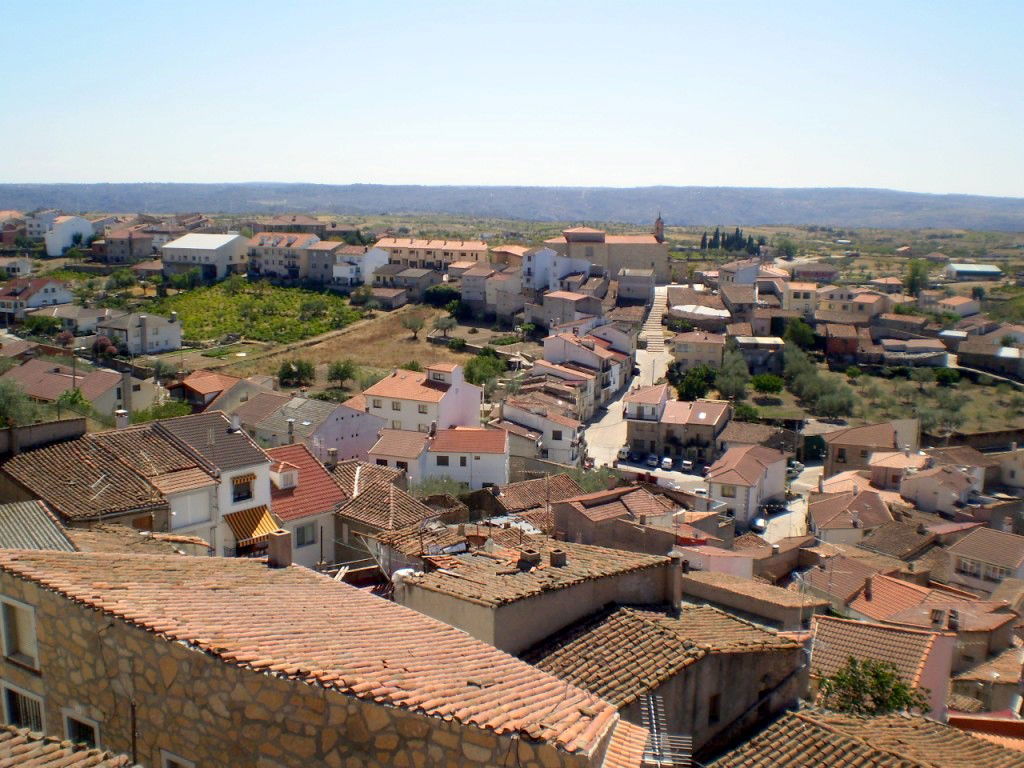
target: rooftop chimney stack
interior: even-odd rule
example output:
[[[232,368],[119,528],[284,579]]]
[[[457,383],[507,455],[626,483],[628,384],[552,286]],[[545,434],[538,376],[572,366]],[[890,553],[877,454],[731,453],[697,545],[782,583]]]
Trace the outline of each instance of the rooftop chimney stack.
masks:
[[[932,609],[930,613],[930,620],[933,629],[942,629],[945,621],[945,611],[941,609]]]
[[[948,615],[948,621],[947,626],[948,630],[955,632],[959,630],[959,614],[957,609],[950,609]]]
[[[328,459],[326,467],[333,470],[337,466],[338,460],[338,452],[337,448],[328,448]]]
[[[231,421],[230,432],[236,433],[241,430],[240,417],[236,414],[231,415]]]
[[[114,412],[115,420],[115,429],[123,429],[129,427],[129,415],[127,410],[123,409],[119,409]]]
[[[292,536],[288,530],[278,529],[268,534],[268,567],[275,568],[282,568],[289,567],[292,563]]]
[[[863,590],[863,595],[865,600],[871,601],[873,596],[872,591],[872,580],[870,576],[865,578]]]
[[[289,445],[294,443],[294,428],[295,418],[288,418],[286,421],[287,425],[287,429],[288,443]]]
[[[667,585],[667,592],[672,612],[678,616],[681,611],[682,598],[683,592],[682,575],[684,571],[684,563],[682,555],[677,552],[670,553],[670,563],[667,574],[668,581]],[[688,570],[688,563],[685,569]]]
[[[549,551],[549,559],[551,567],[565,567],[567,564],[567,554],[564,549],[556,548]]]

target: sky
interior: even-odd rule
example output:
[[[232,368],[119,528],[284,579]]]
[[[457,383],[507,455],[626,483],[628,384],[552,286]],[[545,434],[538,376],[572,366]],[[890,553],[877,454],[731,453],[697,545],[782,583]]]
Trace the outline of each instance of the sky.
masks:
[[[601,186],[695,185],[771,187],[863,187],[1024,197],[1024,63],[1020,49],[1024,4],[1021,0],[875,2],[694,0],[609,2],[565,0],[367,2],[168,0],[5,0],[0,61],[0,182],[282,182]]]

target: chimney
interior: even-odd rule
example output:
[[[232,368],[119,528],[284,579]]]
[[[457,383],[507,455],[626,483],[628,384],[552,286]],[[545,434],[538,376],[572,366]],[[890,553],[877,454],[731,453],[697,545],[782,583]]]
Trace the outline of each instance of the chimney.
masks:
[[[286,420],[287,426],[288,444],[294,444],[294,428],[295,418],[289,418]]]
[[[232,414],[230,422],[230,432],[236,433],[241,430],[240,417],[236,414]]]
[[[904,445],[904,454],[906,457],[910,457],[911,453],[911,449],[909,445]]]
[[[684,571],[683,558],[680,553],[673,551],[670,555],[670,564],[667,573],[668,584],[666,584],[668,596],[672,612],[678,616],[681,611],[682,596],[683,592],[682,575]],[[688,571],[688,562],[686,568]]]
[[[129,427],[129,415],[127,410],[123,409],[118,409],[114,412],[115,420],[115,429],[123,429]]]
[[[432,438],[436,436],[437,428],[437,421],[432,421],[430,425],[428,436]]]
[[[292,537],[289,531],[281,529],[277,529],[268,535],[268,556],[267,565],[272,568],[284,568],[292,565]]]
[[[170,317],[169,322],[172,323],[176,323],[178,319],[178,315],[177,311],[171,311],[170,313]]]
[[[131,368],[122,372],[122,404],[123,408],[130,416],[132,409],[132,383]]]
[[[824,478],[823,474],[818,477],[818,493],[824,493]]]
[[[872,578],[869,576],[865,578],[863,590],[863,595],[866,601],[867,600],[871,601],[873,596],[872,591]]]
[[[567,554],[563,549],[557,548],[549,551],[549,562],[552,567],[564,567],[567,563]]]
[[[954,632],[959,631],[959,614],[957,609],[950,608],[948,615],[947,629]]]
[[[539,551],[529,548],[521,550],[517,565],[520,570],[526,571],[540,565],[541,556]]]
[[[336,466],[338,462],[338,452],[337,448],[328,448],[328,459],[326,464],[327,468],[333,470]]]

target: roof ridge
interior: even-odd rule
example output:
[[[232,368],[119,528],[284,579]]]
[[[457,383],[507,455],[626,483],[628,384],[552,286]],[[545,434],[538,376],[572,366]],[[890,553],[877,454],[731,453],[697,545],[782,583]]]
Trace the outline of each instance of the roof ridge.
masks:
[[[887,748],[875,745],[860,736],[852,735],[833,725],[819,721],[808,715],[806,711],[797,711],[792,714],[806,724],[836,735],[843,739],[856,743],[865,747],[866,749],[891,755],[902,761],[921,768],[933,768],[935,767]],[[833,713],[829,710],[820,710],[814,709],[823,714],[842,714],[840,713]],[[855,715],[846,715],[844,716],[867,720],[867,717]]]

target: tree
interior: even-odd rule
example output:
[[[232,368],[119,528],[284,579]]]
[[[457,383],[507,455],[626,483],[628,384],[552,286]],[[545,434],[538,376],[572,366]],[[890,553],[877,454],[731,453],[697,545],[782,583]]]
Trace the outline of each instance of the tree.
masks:
[[[536,329],[536,325],[530,322],[526,322],[519,325],[519,330],[520,338],[525,339],[531,335]]]
[[[435,319],[433,323],[434,329],[442,331],[445,338],[447,338],[449,331],[457,327],[457,321],[454,317],[448,316],[443,316]]]
[[[132,271],[126,268],[122,268],[113,272],[108,279],[106,285],[107,289],[119,289],[131,287],[136,283],[136,278]]]
[[[935,381],[935,373],[931,368],[925,367],[916,367],[911,372],[910,377],[912,381],[918,383],[918,390],[923,393],[925,389],[924,384]]]
[[[424,291],[423,302],[434,307],[445,307],[452,302],[458,302],[462,299],[460,291],[449,285],[435,285]]]
[[[957,370],[948,368],[940,368],[935,373],[935,379],[940,386],[945,387],[951,387],[960,381],[960,374]]]
[[[410,487],[410,494],[418,498],[424,498],[437,495],[447,495],[457,498],[468,493],[472,489],[466,484],[458,481],[447,475],[427,477]]]
[[[705,230],[702,235],[700,243],[700,250],[704,251],[708,249],[708,235]]]
[[[504,359],[498,356],[492,347],[485,347],[481,352],[470,360],[465,366],[464,375],[467,382],[474,385],[483,386],[491,382],[507,369],[507,365]]]
[[[718,227],[716,227],[708,247],[712,250],[719,250],[721,246],[721,236],[720,231]]]
[[[795,318],[788,323],[785,333],[785,340],[803,349],[807,349],[813,347],[815,342],[815,336],[813,328],[801,319]]]
[[[285,386],[302,386],[311,384],[315,378],[315,369],[312,363],[306,360],[300,359],[294,359],[283,362],[279,368],[278,377],[281,384]]]
[[[57,397],[56,402],[58,409],[67,409],[72,410],[81,414],[88,414],[91,410],[91,404],[85,397],[80,388],[74,387],[63,392]]]
[[[824,707],[836,711],[859,715],[876,715],[913,710],[927,711],[930,707],[924,691],[914,688],[901,679],[898,669],[890,662],[867,658],[859,660],[851,656],[845,665],[834,674],[823,678],[820,687]]]
[[[754,376],[751,380],[751,384],[756,391],[762,394],[776,394],[781,392],[784,387],[784,380],[780,377],[773,374],[766,373]]]
[[[425,324],[425,320],[421,315],[415,314],[409,314],[401,317],[401,326],[412,332],[412,337],[415,341],[418,337],[418,334],[423,328]]]
[[[733,419],[737,421],[752,422],[759,421],[760,417],[758,409],[754,406],[745,402],[739,402],[734,405],[733,412]]]
[[[1012,347],[1016,345],[1016,341],[1013,335],[1007,334],[1002,336],[1000,340],[1000,345],[1004,347]]]
[[[774,245],[775,250],[785,259],[790,260],[797,256],[799,249],[795,241],[788,237],[783,236],[776,239]]]
[[[0,378],[0,426],[19,426],[34,423],[38,410],[34,402],[30,400],[20,386],[13,380]]]
[[[55,337],[58,344],[65,349],[71,346],[75,338],[73,333],[67,330],[63,330]]]
[[[94,357],[99,356],[108,357],[113,355],[110,351],[112,348],[116,354],[116,347],[113,343],[110,338],[104,335],[99,335],[93,340],[92,350]]]
[[[328,381],[335,382],[337,387],[342,387],[347,380],[354,380],[358,373],[358,369],[354,361],[350,359],[344,359],[344,360],[332,362],[328,369]]]
[[[908,294],[915,297],[919,295],[921,291],[927,288],[928,284],[928,267],[927,262],[919,259],[911,259],[907,266],[907,272],[904,278],[904,285]]]
[[[746,396],[748,384],[750,377],[746,362],[740,353],[735,350],[728,350],[723,357],[723,363],[715,378],[715,387],[721,396],[727,399],[734,400],[742,399]]]
[[[859,367],[855,366],[850,366],[846,368],[845,374],[850,381],[855,382],[862,375],[863,371]]]
[[[971,293],[973,299],[980,301],[984,299],[986,294],[984,286],[973,286]]]
[[[61,320],[55,317],[39,315],[28,315],[24,321],[24,328],[29,334],[43,336],[47,336],[55,334],[61,330],[62,324]]]
[[[715,382],[716,374],[714,370],[705,365],[698,365],[686,371],[681,378],[676,378],[675,386],[679,400],[692,401],[705,397]]]

